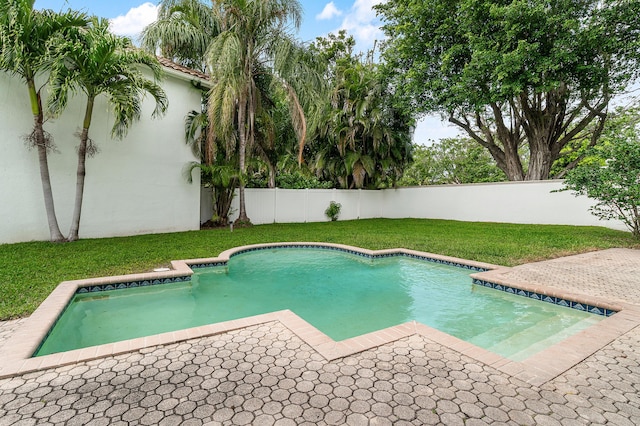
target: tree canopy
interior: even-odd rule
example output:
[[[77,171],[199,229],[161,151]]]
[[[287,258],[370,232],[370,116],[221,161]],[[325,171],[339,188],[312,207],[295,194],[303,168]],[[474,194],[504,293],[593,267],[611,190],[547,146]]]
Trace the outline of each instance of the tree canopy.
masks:
[[[471,138],[488,150],[510,180],[546,179],[564,147],[577,139],[588,139],[595,145],[602,130],[611,99],[637,77],[640,52],[640,2],[624,0],[491,0],[391,0],[376,6],[385,23],[383,27],[388,39],[383,54],[398,91],[402,92],[411,108],[420,113],[440,113],[467,132]],[[528,145],[530,157],[527,168],[519,154],[522,144]]]
[[[218,33],[220,29],[220,23],[214,19],[211,3],[201,0],[161,0],[158,5],[158,19],[143,30],[141,38],[143,48],[150,52],[155,53],[159,50],[162,55],[184,66],[206,72],[206,53],[212,40]]]
[[[319,39],[310,47],[314,57],[324,65],[326,80],[329,86],[328,96],[323,109],[318,116],[319,121],[312,145],[313,157],[313,166],[318,176],[343,188],[375,188],[395,185],[411,156],[411,131],[414,121],[411,112],[395,105],[395,95],[386,77],[379,69],[379,65],[373,62],[373,52],[357,54],[353,52],[355,41],[344,32]]]
[[[468,138],[445,138],[428,146],[419,145],[414,147],[413,156],[413,161],[406,169],[400,182],[402,186],[447,184],[461,184],[504,181],[506,177],[502,171],[497,167],[488,152],[479,145]]]

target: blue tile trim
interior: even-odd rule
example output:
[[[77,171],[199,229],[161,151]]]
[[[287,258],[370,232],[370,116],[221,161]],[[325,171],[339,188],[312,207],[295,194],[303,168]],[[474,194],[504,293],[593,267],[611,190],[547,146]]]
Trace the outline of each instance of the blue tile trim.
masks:
[[[476,278],[472,280],[474,284],[529,298],[570,308],[603,316],[608,317],[616,313],[617,311],[573,301],[557,297],[550,296],[540,293],[520,289],[490,282]]]
[[[206,263],[192,264],[188,266],[192,269],[208,268],[224,266],[228,265],[226,261],[220,261],[218,262],[212,262]]]
[[[316,249],[337,251],[372,259],[395,257],[404,257],[426,261],[439,264],[462,268],[477,272],[486,272],[488,269],[457,262],[450,261],[412,254],[402,253],[391,253],[376,255],[371,255],[357,251],[338,247],[317,245],[299,244],[290,244],[292,245],[274,246],[269,246],[249,248],[233,253],[230,257],[255,251],[275,249]],[[226,265],[226,262],[216,262],[218,263],[190,265],[191,268],[207,267],[222,266]]]
[[[134,281],[97,285],[92,285],[84,287],[81,287],[76,290],[76,294],[82,294],[106,291],[149,286],[191,281],[191,276],[180,276],[178,277],[158,278],[158,279]]]

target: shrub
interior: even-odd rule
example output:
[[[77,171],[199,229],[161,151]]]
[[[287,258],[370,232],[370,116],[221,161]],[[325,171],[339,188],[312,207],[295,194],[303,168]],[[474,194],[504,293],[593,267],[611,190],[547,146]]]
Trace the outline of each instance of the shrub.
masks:
[[[341,204],[334,201],[331,201],[329,206],[325,211],[325,215],[332,221],[337,221],[341,208]]]
[[[623,222],[631,231],[636,238],[640,238],[640,132],[632,114],[627,113],[613,122],[602,143],[591,149],[588,159],[567,174],[564,190],[573,190],[578,195],[584,195],[597,201],[590,211],[602,220],[617,219]]]

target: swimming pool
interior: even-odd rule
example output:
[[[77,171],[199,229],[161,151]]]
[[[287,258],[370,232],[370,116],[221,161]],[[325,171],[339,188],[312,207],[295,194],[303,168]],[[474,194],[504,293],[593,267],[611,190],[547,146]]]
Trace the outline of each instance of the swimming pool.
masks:
[[[353,251],[311,247],[264,247],[258,250],[240,252],[224,263],[198,265],[192,279],[160,285],[142,285],[127,289],[89,288],[75,295],[35,355],[42,355],[259,314],[288,308],[336,341],[414,320],[428,325],[511,359],[520,360],[602,320],[604,316],[567,308],[473,284],[469,274],[480,269],[435,262],[404,255],[369,256]]]

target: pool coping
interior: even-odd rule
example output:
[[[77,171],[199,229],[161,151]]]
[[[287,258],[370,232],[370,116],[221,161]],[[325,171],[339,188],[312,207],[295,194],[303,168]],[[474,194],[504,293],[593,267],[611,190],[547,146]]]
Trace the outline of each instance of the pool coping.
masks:
[[[557,376],[640,324],[640,306],[621,303],[613,304],[601,299],[539,285],[515,282],[504,278],[503,274],[511,268],[430,253],[399,248],[374,251],[341,244],[309,242],[273,243],[242,246],[223,251],[218,257],[171,261],[171,271],[95,278],[62,282],[0,349],[0,379],[26,373],[139,350],[144,348],[173,343],[219,334],[255,325],[276,321],[280,322],[327,360],[332,361],[416,334],[457,351],[477,361],[491,366],[502,372],[538,386]],[[117,342],[32,358],[31,357],[78,289],[123,283],[166,280],[191,276],[195,266],[224,264],[236,254],[259,249],[291,246],[318,247],[330,248],[373,257],[400,255],[423,258],[446,264],[460,264],[485,271],[471,274],[472,279],[498,284],[613,310],[618,313],[522,361],[511,360],[415,321],[409,322],[342,341],[336,342],[291,311],[287,310]]]

